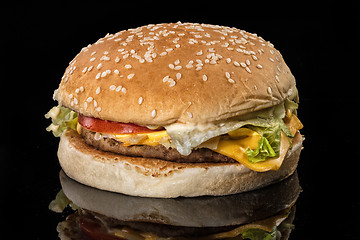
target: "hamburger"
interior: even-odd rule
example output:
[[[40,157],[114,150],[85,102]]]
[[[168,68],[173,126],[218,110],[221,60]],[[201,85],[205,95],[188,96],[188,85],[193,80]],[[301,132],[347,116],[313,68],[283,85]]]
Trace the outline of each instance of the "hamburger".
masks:
[[[53,97],[59,104],[44,115],[53,121],[47,129],[60,137],[58,156],[61,167],[68,176],[86,185],[105,190],[137,196],[167,198],[182,196],[220,195],[233,194],[259,188],[281,180],[292,174],[297,166],[303,138],[299,131],[303,127],[297,116],[298,96],[295,79],[280,53],[271,43],[256,35],[236,28],[205,24],[179,23],[154,24],[109,34],[84,48],[69,64]]]
[[[292,222],[295,215],[295,204],[301,190],[296,172],[286,179],[280,182],[264,188],[244,193],[222,196],[206,196],[190,198],[165,199],[157,198],[145,198],[132,196],[104,191],[83,185],[69,178],[62,170],[60,176],[62,189],[54,200],[50,203],[49,208],[54,211],[66,213],[66,219],[58,224],[57,229],[60,239],[172,239],[288,239],[290,233],[294,226]],[[75,212],[65,209],[68,204],[75,210]]]

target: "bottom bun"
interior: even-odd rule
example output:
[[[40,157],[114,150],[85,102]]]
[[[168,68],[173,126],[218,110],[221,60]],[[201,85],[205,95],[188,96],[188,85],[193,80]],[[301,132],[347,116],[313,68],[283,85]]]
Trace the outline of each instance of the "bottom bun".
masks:
[[[60,164],[66,174],[75,180],[86,185],[100,189],[136,196],[166,198],[173,198],[181,196],[188,197],[207,195],[224,195],[237,193],[251,190],[259,188],[281,180],[292,174],[296,169],[302,146],[302,136],[298,132],[293,141],[293,148],[287,153],[286,158],[278,171],[258,172],[253,171],[238,163],[179,163],[151,158],[131,157],[98,150],[86,144],[82,138],[76,131],[68,129],[63,133],[59,144],[58,155]]]

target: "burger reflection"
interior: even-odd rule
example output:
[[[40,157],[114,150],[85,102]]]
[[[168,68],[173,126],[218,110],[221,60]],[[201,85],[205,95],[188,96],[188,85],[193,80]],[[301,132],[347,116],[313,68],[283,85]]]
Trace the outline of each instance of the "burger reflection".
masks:
[[[173,240],[194,239],[288,239],[291,231],[295,227],[292,223],[295,215],[295,203],[301,191],[296,172],[288,178],[280,182],[261,189],[239,194],[225,196],[211,197],[178,198],[172,199],[147,198],[130,196],[100,190],[83,185],[69,178],[62,170],[60,176],[62,189],[48,207],[53,211],[62,213],[64,209],[72,209],[66,219],[58,224],[57,229],[60,239],[86,239],[117,240],[121,239],[142,240],[169,239]]]

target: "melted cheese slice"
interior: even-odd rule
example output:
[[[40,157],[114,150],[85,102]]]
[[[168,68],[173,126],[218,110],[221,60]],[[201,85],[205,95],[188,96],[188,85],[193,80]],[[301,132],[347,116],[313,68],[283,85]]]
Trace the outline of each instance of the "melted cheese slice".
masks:
[[[281,132],[281,141],[280,152],[279,157],[270,159],[260,162],[253,163],[249,161],[246,152],[246,148],[256,149],[259,138],[255,135],[244,138],[244,141],[240,140],[220,140],[217,149],[213,150],[219,153],[232,158],[244,165],[248,168],[255,171],[259,172],[263,172],[271,170],[278,170],[280,167],[290,146],[290,144],[285,134]],[[245,141],[248,145],[243,144]]]
[[[272,170],[278,170],[280,167],[291,145],[286,135],[282,131],[281,136],[281,143],[279,157],[266,160],[261,162],[253,163],[249,161],[246,153],[246,149],[249,148],[253,150],[257,148],[258,141],[260,140],[261,136],[256,132],[246,128],[240,128],[223,136],[217,137],[219,140],[217,146],[212,147],[208,146],[206,147],[214,151],[234,159],[248,168],[254,171],[261,172]],[[170,138],[166,131],[164,130],[149,133],[137,134],[119,134],[115,135],[115,139],[121,142],[123,142],[124,146],[137,145],[146,145],[155,146],[159,144],[163,144],[169,142]],[[294,114],[288,114],[285,122],[293,135],[295,135],[297,131],[303,127],[299,119]]]
[[[261,172],[272,170],[278,170],[281,166],[289,149],[292,146],[286,135],[281,131],[281,137],[280,152],[278,158],[271,158],[264,161],[253,163],[249,161],[246,152],[245,152],[248,147],[252,149],[256,149],[257,143],[260,138],[256,132],[251,134],[247,132],[247,137],[244,138],[243,141],[235,140],[227,140],[221,137],[217,148],[212,150],[224,155],[232,158],[239,162],[248,168],[254,171]],[[290,130],[293,135],[295,135],[297,131],[303,128],[302,124],[296,115],[289,113],[285,119],[285,123]],[[230,131],[229,136],[233,135]],[[241,130],[242,128],[238,129]]]
[[[155,146],[159,144],[164,141],[169,141],[170,138],[165,129],[160,131],[157,131],[149,133],[135,134],[117,134],[115,135],[115,139],[121,142],[123,142],[124,146],[137,145],[146,145]]]

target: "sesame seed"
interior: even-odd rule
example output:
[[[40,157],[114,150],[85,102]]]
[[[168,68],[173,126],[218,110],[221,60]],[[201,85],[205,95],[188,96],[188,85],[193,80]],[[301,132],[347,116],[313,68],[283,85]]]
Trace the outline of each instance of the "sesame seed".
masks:
[[[274,62],[274,59],[273,58],[269,58],[270,61],[273,62]]]
[[[174,64],[177,65],[181,62],[180,61],[178,58],[177,60],[175,60]]]
[[[174,64],[169,64],[169,68],[172,69],[174,69]]]
[[[275,80],[276,78],[277,82],[280,82],[280,80],[278,76],[276,74],[275,76]]]
[[[227,77],[229,79],[231,77],[229,72],[225,72],[226,79]]]
[[[120,62],[121,59],[117,56],[115,59],[116,64],[117,63]]]
[[[107,73],[106,71],[105,71],[101,73],[101,77],[106,77]]]
[[[169,87],[172,87],[176,85],[176,81],[175,81],[171,78],[170,77],[169,84],[170,82]]]
[[[203,81],[207,81],[208,78],[207,75],[204,74],[202,77]]]
[[[246,67],[245,70],[249,73],[251,73],[251,71],[249,67]]]
[[[139,105],[141,105],[143,101],[143,97],[139,97],[138,102]]]
[[[170,77],[168,75],[164,77],[162,81],[165,82],[167,82],[168,81]]]
[[[101,75],[100,71],[96,76],[96,79],[99,79]]]
[[[93,99],[93,97],[88,97],[86,101],[90,103]]]
[[[106,56],[102,56],[100,59],[100,60],[105,61],[109,61],[110,59],[110,57]]]
[[[120,73],[118,69],[115,69],[114,72],[115,74],[119,75],[119,73]]]
[[[92,62],[97,58],[94,57],[90,59],[90,62]]]
[[[232,62],[231,61],[231,58],[227,58],[226,61],[228,63]]]
[[[187,112],[188,117],[190,118],[194,117],[193,116],[191,112]]]
[[[91,57],[92,56],[96,54],[96,51],[95,51],[91,53]]]
[[[156,110],[154,110],[156,109],[152,110],[151,115],[153,118],[156,116]]]
[[[93,68],[92,64],[90,67],[89,66],[87,71],[90,72]]]
[[[182,69],[182,66],[178,66],[174,67],[174,70],[178,70]]]
[[[93,103],[94,107],[97,107],[98,105],[96,100],[93,100]]]
[[[135,74],[133,73],[129,74],[127,77],[128,79],[132,79],[133,78]]]
[[[272,91],[271,87],[269,87],[268,86],[267,91],[270,95],[272,92]]]
[[[249,66],[250,64],[250,60],[248,59],[244,62]]]
[[[241,65],[236,61],[234,61],[233,64],[238,67]]]
[[[111,90],[115,90],[116,86],[114,85],[112,85],[108,88]]]
[[[97,65],[97,69],[99,69],[103,66],[102,63],[100,63]]]
[[[101,111],[101,107],[97,107],[96,110],[96,111],[100,112]]]
[[[258,68],[261,69],[263,68],[263,66],[259,64],[255,66]]]
[[[182,77],[181,73],[177,73],[176,76],[177,80],[181,79],[181,75]]]
[[[99,94],[100,92],[100,88],[99,86],[96,90],[96,94]],[[90,102],[91,102],[91,101],[90,100]]]
[[[232,79],[230,78],[229,77],[228,82],[233,83],[234,83],[236,82]]]
[[[132,65],[128,64],[127,63],[124,67],[127,69],[131,69],[132,67]]]
[[[124,94],[125,93],[127,92],[127,89],[123,87],[121,90]]]
[[[118,92],[122,89],[122,86],[117,86],[119,87],[116,87],[115,91]]]
[[[241,61],[240,66],[244,68],[248,66],[243,62],[242,63]]]
[[[87,67],[85,67],[82,72],[85,73],[87,71]]]

